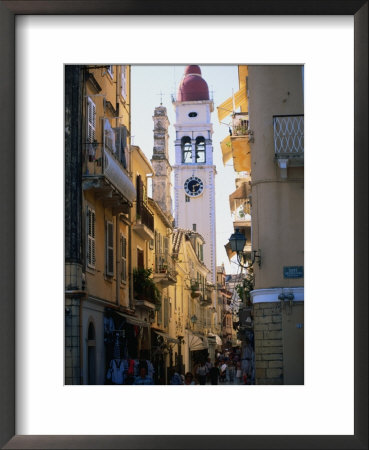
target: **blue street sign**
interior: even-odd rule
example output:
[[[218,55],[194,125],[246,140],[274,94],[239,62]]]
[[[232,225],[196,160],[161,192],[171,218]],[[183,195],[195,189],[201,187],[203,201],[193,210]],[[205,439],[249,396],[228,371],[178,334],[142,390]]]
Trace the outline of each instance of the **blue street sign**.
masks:
[[[303,278],[303,266],[284,266],[283,268],[283,272],[284,278]]]

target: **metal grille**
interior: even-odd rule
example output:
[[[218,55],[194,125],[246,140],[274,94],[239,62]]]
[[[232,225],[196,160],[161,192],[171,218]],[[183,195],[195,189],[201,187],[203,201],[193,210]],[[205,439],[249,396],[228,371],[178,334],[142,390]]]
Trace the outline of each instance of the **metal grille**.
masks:
[[[274,134],[275,155],[284,154],[295,154],[304,156],[304,115],[294,115],[292,116],[273,116]]]

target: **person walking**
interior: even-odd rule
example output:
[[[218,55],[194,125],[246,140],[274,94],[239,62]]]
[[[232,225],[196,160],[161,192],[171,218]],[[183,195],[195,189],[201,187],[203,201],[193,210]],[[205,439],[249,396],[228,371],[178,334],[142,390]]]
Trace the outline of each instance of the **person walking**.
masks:
[[[201,385],[205,385],[206,383],[207,368],[205,363],[203,362],[201,362],[196,371],[197,376],[198,376],[200,386]]]
[[[182,378],[178,372],[172,367],[169,371],[170,381],[169,379],[169,384],[172,385],[182,385],[183,383]]]
[[[144,365],[139,368],[139,375],[135,377],[135,379],[133,383],[133,385],[154,385],[153,379],[147,375],[147,367]]]
[[[193,374],[191,372],[187,372],[185,375],[185,380],[184,385],[194,385],[196,384],[194,380]]]
[[[218,361],[217,360],[214,364],[214,365],[210,370],[210,374],[209,372],[210,377],[210,381],[212,385],[218,385],[218,382],[220,374],[219,365]]]
[[[234,364],[232,360],[229,360],[227,365],[226,374],[226,378],[228,383],[232,384],[234,383],[235,373],[235,369]]]
[[[241,384],[242,376],[241,362],[240,364],[239,360],[236,365],[236,374],[235,372],[236,380],[236,384]]]

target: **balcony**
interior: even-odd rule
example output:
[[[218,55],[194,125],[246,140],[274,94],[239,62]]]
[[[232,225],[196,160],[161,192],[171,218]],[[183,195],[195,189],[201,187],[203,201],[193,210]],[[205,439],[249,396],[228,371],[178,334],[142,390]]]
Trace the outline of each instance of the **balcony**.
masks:
[[[287,166],[302,167],[304,164],[304,115],[292,115],[290,116],[273,116],[274,142],[275,158],[281,171],[282,178],[287,176]]]
[[[153,279],[155,283],[161,283],[164,288],[170,285],[176,285],[176,279],[177,273],[175,270],[175,265],[172,259],[168,254],[160,253],[155,253],[155,266],[153,274]]]
[[[152,212],[148,208],[145,203],[146,202],[141,201],[136,204],[136,211],[137,215],[136,218],[136,222],[133,226],[133,230],[144,240],[149,240],[154,239],[154,216]]]
[[[232,136],[247,136],[249,141],[252,141],[253,136],[253,132],[250,130],[249,125],[249,117],[248,113],[242,112],[238,112],[240,113],[234,113],[232,117]]]
[[[104,208],[113,208],[113,214],[124,213],[128,213],[131,206],[136,197],[136,191],[127,171],[126,156],[127,148],[122,146],[120,138],[120,132],[123,127],[118,127],[115,129],[111,129],[116,139],[104,139],[103,144],[96,141],[83,144],[83,181],[82,186],[85,191],[93,191],[99,199],[103,200]]]
[[[235,229],[238,228],[251,228],[251,223],[250,208],[249,204],[246,202],[242,204],[231,213],[232,217],[233,224]]]

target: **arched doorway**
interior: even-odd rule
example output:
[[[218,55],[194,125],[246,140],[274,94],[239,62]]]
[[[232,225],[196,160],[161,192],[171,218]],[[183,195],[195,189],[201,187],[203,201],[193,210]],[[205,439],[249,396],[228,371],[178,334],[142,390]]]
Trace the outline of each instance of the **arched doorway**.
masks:
[[[96,385],[96,342],[95,327],[91,321],[88,328],[87,345],[87,384],[92,385]]]

